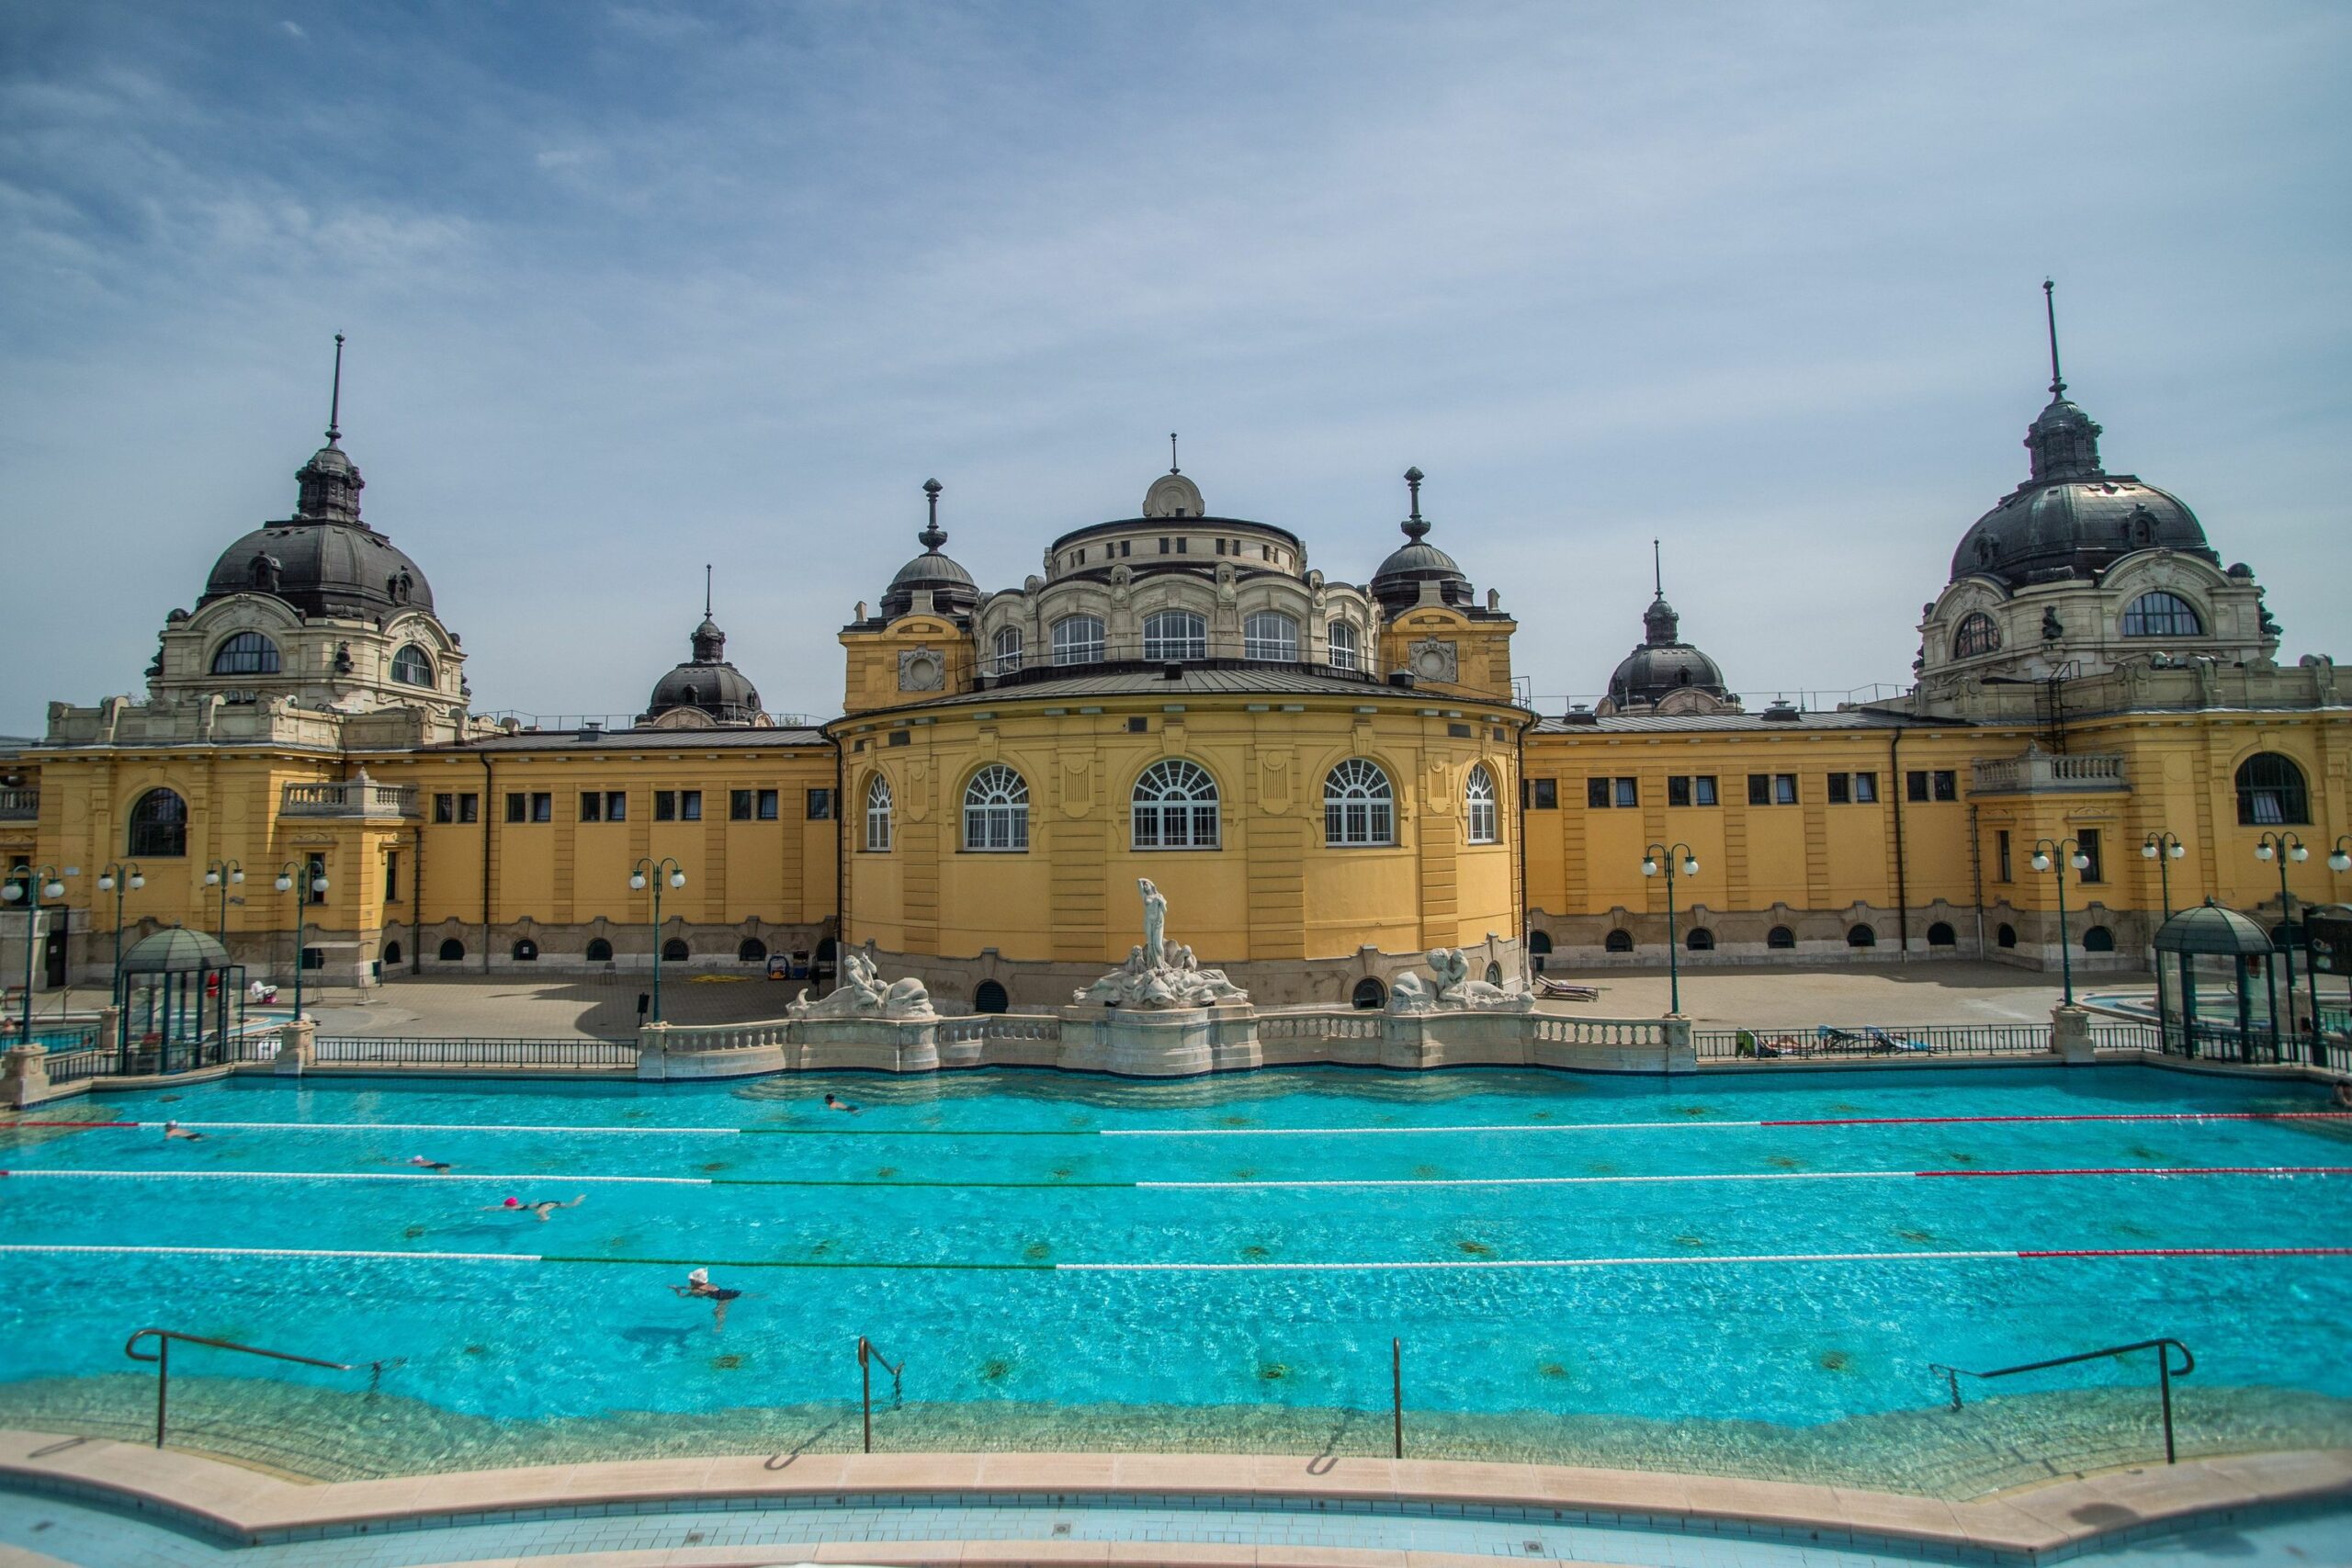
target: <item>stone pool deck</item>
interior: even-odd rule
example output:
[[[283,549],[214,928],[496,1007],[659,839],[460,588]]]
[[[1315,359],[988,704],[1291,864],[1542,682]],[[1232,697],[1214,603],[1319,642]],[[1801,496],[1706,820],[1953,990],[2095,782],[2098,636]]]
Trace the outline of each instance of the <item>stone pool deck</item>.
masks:
[[[1962,1502],[1810,1484],[1566,1467],[1354,1459],[1096,1454],[806,1455],[588,1463],[327,1483],[300,1482],[182,1451],[23,1430],[0,1430],[0,1487],[127,1509],[232,1546],[343,1539],[480,1523],[552,1520],[667,1506],[1046,1506],[1080,1513],[1089,1508],[1185,1506],[1309,1516],[1319,1510],[1658,1530],[1787,1544],[1835,1546],[1934,1560],[2030,1564],[2058,1561],[2080,1550],[2278,1508],[2352,1505],[2352,1448],[2131,1466]],[[1044,1563],[1283,1564],[1284,1568],[1453,1568],[1492,1557],[1314,1547],[1073,1540],[965,1541],[844,1540],[812,1548],[687,1547],[468,1559],[507,1568],[741,1568],[792,1560],[887,1564]]]

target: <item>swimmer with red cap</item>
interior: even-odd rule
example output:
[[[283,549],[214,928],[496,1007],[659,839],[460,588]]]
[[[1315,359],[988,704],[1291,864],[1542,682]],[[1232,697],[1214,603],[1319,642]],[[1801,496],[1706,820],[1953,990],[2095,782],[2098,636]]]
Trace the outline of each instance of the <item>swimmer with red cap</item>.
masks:
[[[500,1204],[488,1206],[479,1212],[533,1213],[540,1222],[545,1223],[553,1210],[578,1207],[584,1200],[584,1192],[569,1202],[551,1201],[525,1201],[514,1196],[507,1196]]]

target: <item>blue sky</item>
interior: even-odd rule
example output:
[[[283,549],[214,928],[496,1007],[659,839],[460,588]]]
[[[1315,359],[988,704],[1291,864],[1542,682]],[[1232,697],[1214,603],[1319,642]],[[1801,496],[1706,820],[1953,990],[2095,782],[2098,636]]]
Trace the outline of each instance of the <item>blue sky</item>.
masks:
[[[294,500],[293,472],[321,439],[333,333],[348,333],[344,443],[367,475],[366,514],[426,570],[483,710],[626,714],[685,650],[708,560],[732,657],[776,709],[837,710],[840,625],[917,549],[924,478],[941,478],[949,550],[987,587],[1017,586],[1058,531],[1134,513],[1174,429],[1212,510],[1292,527],[1327,575],[1361,582],[1396,540],[1407,465],[1423,468],[1437,541],[1521,618],[1518,660],[1545,707],[1595,691],[1638,634],[1656,535],[1684,628],[1749,696],[1907,681],[1917,619],[1968,524],[2025,475],[2024,428],[2046,397],[2040,280],[2056,276],[2070,391],[2104,425],[2107,465],[2176,491],[2229,559],[2252,562],[2296,655],[2352,655],[2346,80],[2352,11],[2337,6],[1587,6],[150,5],[17,0],[0,26],[0,732],[38,733],[45,702],[136,690],[166,611],[192,604],[218,552]]]

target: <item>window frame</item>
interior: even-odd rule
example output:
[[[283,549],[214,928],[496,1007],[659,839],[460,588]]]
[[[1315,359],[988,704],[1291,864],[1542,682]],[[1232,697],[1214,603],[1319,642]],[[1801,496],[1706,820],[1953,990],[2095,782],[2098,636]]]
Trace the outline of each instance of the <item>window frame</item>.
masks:
[[[962,850],[968,853],[1023,853],[1030,848],[1030,790],[1023,776],[1006,763],[989,762],[976,772],[967,782],[962,797]]]
[[[1105,657],[1107,628],[1103,616],[1080,612],[1063,616],[1054,622],[1049,629],[1053,667],[1063,667],[1102,662]]]
[[[1163,758],[1140,772],[1129,793],[1130,850],[1137,852],[1215,851],[1222,848],[1221,790],[1214,774],[1204,766],[1187,758]],[[1171,823],[1179,828],[1176,835],[1170,832]]]
[[[2194,638],[2206,637],[2205,619],[2195,604],[2183,595],[2165,589],[2153,589],[2135,596],[2119,619],[2119,635],[2128,638]],[[2165,601],[2163,604],[2149,608],[2153,601]]]
[[[1984,656],[2000,650],[2002,640],[1998,623],[1984,610],[1973,610],[1964,615],[1954,629],[1951,645],[1952,656],[1954,661]]]
[[[1491,771],[1482,762],[1472,765],[1466,773],[1464,789],[1465,840],[1471,845],[1491,845],[1500,841],[1497,784]]]
[[[1000,675],[1018,672],[1023,667],[1025,656],[1025,638],[1022,628],[1016,625],[998,628],[992,639],[993,672]]]
[[[2233,787],[2236,797],[2238,825],[2262,828],[2311,825],[2309,773],[2294,758],[2272,750],[2251,753],[2233,771]],[[2275,763],[2278,767],[2267,770],[2276,775],[2267,781],[2253,776],[2259,764]]]
[[[1243,619],[1243,658],[1250,661],[1298,663],[1304,630],[1297,618],[1278,610],[1265,609],[1250,613]],[[1271,628],[1275,634],[1270,642],[1265,634]]]
[[[1350,756],[1328,771],[1324,783],[1325,848],[1393,848],[1397,844],[1396,788],[1393,779],[1381,765],[1368,758]]]
[[[258,629],[247,628],[233,633],[216,647],[208,666],[209,673],[215,675],[276,675],[283,672],[283,654],[275,640]]]
[[[394,682],[427,690],[435,688],[437,682],[437,665],[429,651],[413,640],[399,646],[389,663],[390,677]],[[424,677],[420,680],[403,672],[404,660],[411,669],[421,667]]]
[[[1361,668],[1361,648],[1357,631],[1353,624],[1341,617],[1333,617],[1328,621],[1326,628],[1326,651],[1328,667],[1335,670],[1354,671]]]
[[[1146,615],[1142,622],[1143,657],[1147,661],[1166,662],[1199,661],[1207,659],[1207,617],[1198,612],[1170,605]],[[1169,623],[1181,623],[1180,629],[1172,630]]]
[[[887,853],[891,851],[894,835],[893,795],[886,775],[877,773],[870,776],[865,792],[864,806],[865,819],[861,852]]]
[[[126,852],[129,856],[163,859],[186,858],[191,815],[186,796],[172,787],[157,785],[141,792],[126,816]],[[151,801],[155,804],[155,813],[148,815]]]

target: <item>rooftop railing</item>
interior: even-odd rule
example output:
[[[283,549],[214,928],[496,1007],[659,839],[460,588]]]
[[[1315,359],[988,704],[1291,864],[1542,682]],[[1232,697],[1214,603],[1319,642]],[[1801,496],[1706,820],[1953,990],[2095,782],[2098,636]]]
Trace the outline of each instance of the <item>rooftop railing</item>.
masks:
[[[40,792],[38,788],[0,788],[0,821],[35,821],[39,816]]]
[[[1979,794],[2112,793],[2128,789],[2122,755],[2059,754],[2032,751],[2016,758],[1973,761],[1973,792]]]
[[[309,784],[289,783],[282,787],[281,814],[288,817],[413,818],[420,816],[420,790],[414,785],[387,785],[367,780]]]

